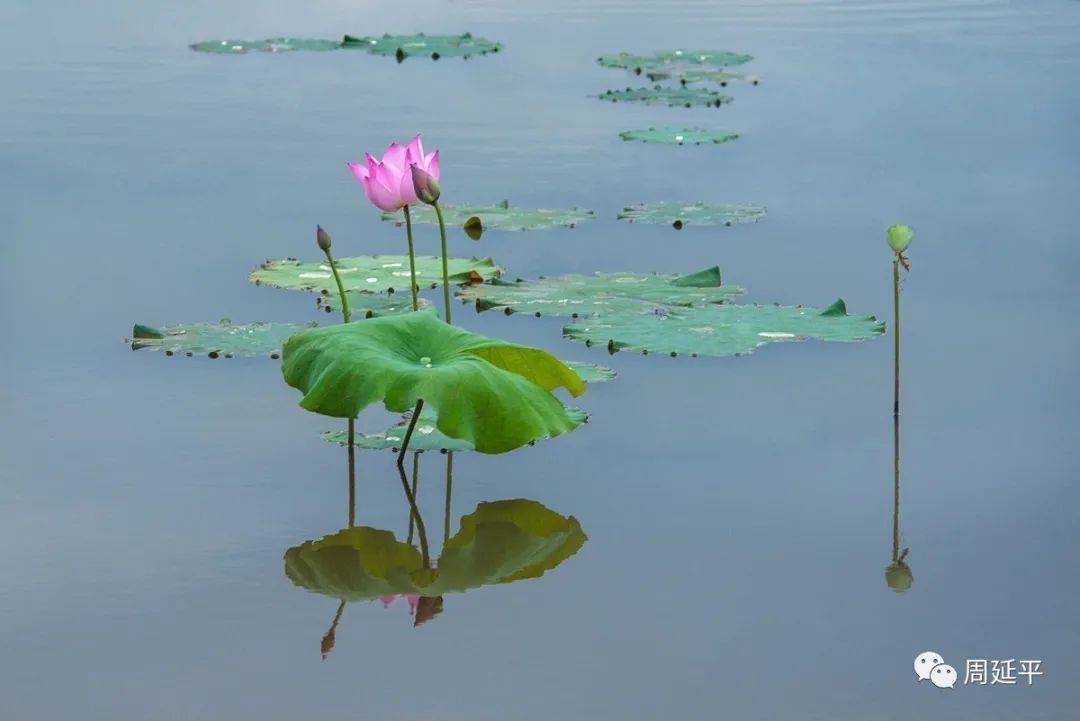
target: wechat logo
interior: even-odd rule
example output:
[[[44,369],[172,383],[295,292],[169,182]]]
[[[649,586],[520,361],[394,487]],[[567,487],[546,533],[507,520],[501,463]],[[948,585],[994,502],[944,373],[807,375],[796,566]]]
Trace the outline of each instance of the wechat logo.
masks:
[[[915,659],[913,665],[918,681],[928,680],[935,686],[942,689],[953,689],[957,680],[957,673],[955,668],[945,663],[941,654],[933,651],[929,651],[919,654]]]

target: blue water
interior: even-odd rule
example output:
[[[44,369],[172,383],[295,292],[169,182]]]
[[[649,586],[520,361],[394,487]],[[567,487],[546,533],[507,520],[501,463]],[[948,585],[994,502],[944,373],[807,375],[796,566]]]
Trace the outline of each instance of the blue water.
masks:
[[[1068,0],[924,2],[328,2],[292,6],[251,2],[43,4],[8,0],[0,10],[0,270],[0,544],[0,718],[21,721],[428,719],[1061,720],[1078,715],[1077,442],[1077,245],[1072,208],[1080,191],[1080,4]],[[916,580],[904,595],[885,586],[892,545],[891,337],[856,345],[780,344],[734,359],[609,355],[560,339],[560,320],[457,311],[462,326],[616,367],[621,377],[581,398],[593,420],[574,435],[503,457],[455,457],[454,516],[494,499],[526,497],[580,520],[590,539],[579,553],[542,578],[446,596],[444,614],[415,630],[404,605],[349,604],[325,662],[318,650],[338,602],[294,587],[283,574],[284,550],[346,524],[344,453],[317,436],[338,424],[302,411],[270,359],[208,361],[130,352],[123,342],[133,323],[318,319],[310,297],[248,285],[246,274],[265,257],[315,257],[314,224],[331,230],[339,255],[401,251],[402,234],[367,205],[343,163],[419,131],[442,152],[446,201],[592,207],[600,218],[572,230],[450,238],[456,255],[490,254],[515,277],[600,270],[690,272],[715,263],[755,301],[825,305],[842,295],[852,312],[891,315],[890,263],[883,228],[901,220],[917,229],[906,280],[901,540]],[[679,46],[749,51],[760,86],[732,84],[733,103],[718,110],[614,105],[588,97],[637,79],[594,63],[600,53]],[[471,32],[506,43],[504,53],[467,60],[394,60],[344,52],[228,57],[193,54],[187,44],[216,37],[317,36],[418,31]],[[763,203],[770,214],[755,225],[681,230],[616,221],[624,204],[660,199]],[[912,658],[934,649],[961,671],[967,658],[1043,660],[1033,685],[961,685],[947,692],[914,682]],[[405,534],[407,517],[391,456],[361,452],[357,522]],[[618,131],[663,124],[701,125],[740,132],[737,142],[699,149],[623,143]],[[442,457],[424,458],[420,500],[429,526],[442,529]],[[436,234],[422,225],[417,242],[434,253]],[[381,429],[386,415],[372,412],[361,428]]]

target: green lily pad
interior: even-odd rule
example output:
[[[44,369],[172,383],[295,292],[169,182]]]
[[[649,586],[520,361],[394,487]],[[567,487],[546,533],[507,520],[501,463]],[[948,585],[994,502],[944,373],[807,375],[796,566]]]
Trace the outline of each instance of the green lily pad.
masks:
[[[549,229],[559,227],[574,228],[577,223],[595,219],[596,215],[594,211],[576,208],[566,209],[539,209],[510,207],[509,202],[505,200],[490,206],[448,205],[441,206],[446,224],[452,226],[462,226],[473,217],[479,217],[484,230],[528,231]],[[411,212],[413,222],[437,224],[437,218],[432,206],[423,205],[414,208]],[[405,224],[401,213],[383,213],[381,217],[383,221],[392,221],[399,225]]]
[[[620,312],[637,313],[646,304],[675,305],[679,306],[703,303],[719,303],[733,299],[745,291],[740,287],[721,284],[720,269],[716,266],[687,276],[626,273],[597,274],[590,276],[572,274],[529,281],[519,280],[513,282],[498,280],[459,289],[458,296],[467,301],[474,301],[479,312],[502,307],[506,313],[525,312],[548,317],[573,317]]]
[[[386,34],[376,37],[345,35],[341,46],[347,49],[361,49],[376,55],[397,57],[399,61],[411,56],[426,56],[436,60],[442,57],[468,57],[497,52],[504,47],[499,43],[466,33],[459,35],[429,35],[419,33],[412,35],[392,35]]]
[[[393,294],[379,294],[360,291],[347,291],[350,313],[352,320],[363,319],[403,313],[412,311],[411,296],[407,291]],[[340,296],[335,292],[326,291],[316,298],[316,306],[325,312],[330,313],[340,311]],[[426,298],[418,297],[418,308],[424,308],[432,305]]]
[[[759,82],[757,78],[742,73],[711,69],[695,68],[687,68],[681,69],[668,68],[651,70],[645,72],[646,77],[655,82],[676,79],[683,85],[704,82],[711,82],[725,88],[730,81],[745,81],[757,85]]]
[[[268,355],[274,358],[279,356],[284,342],[293,335],[314,325],[299,325],[284,323],[256,323],[235,325],[226,319],[216,324],[200,323],[156,327],[138,324],[133,327],[131,343],[132,350],[150,349],[163,352],[167,355],[182,353],[189,356],[206,354],[211,358],[223,357]]]
[[[279,37],[253,41],[239,40],[215,40],[199,42],[190,45],[191,49],[200,52],[219,54],[243,54],[253,51],[269,52],[314,51],[327,51],[340,49],[343,44],[339,41],[283,37]]]
[[[735,133],[723,131],[710,131],[698,128],[662,127],[658,128],[650,127],[651,128],[625,131],[620,133],[622,140],[654,143],[682,145],[687,144],[699,145],[704,144],[720,144],[736,140],[739,136]]]
[[[727,226],[758,221],[767,214],[764,207],[742,204],[708,204],[700,202],[689,204],[667,201],[625,207],[618,215],[618,219],[653,224],[669,224],[680,230],[685,224],[702,225],[723,225]]]
[[[724,104],[731,102],[733,98],[705,88],[679,86],[675,87],[668,87],[657,84],[650,88],[627,88],[620,90],[608,90],[596,97],[613,102],[640,102],[646,104],[666,103],[669,107],[691,107],[695,106],[710,107],[719,107]]]
[[[401,413],[412,409],[420,398],[437,414],[437,428],[449,437],[469,441],[480,453],[500,454],[537,440],[572,431],[579,424],[551,392],[561,386],[576,397],[586,390],[582,378],[546,351],[487,338],[441,322],[432,310],[423,311],[310,330],[294,335],[284,346],[282,369],[286,383],[302,392],[301,408],[332,417],[354,418],[367,406],[380,400],[388,411]]]
[[[596,364],[584,362],[570,361],[563,361],[565,365],[578,374],[585,383],[590,385],[607,382],[613,380],[617,377],[617,372],[613,369]]]
[[[651,70],[684,64],[691,65],[704,65],[719,68],[741,65],[754,59],[749,55],[724,51],[695,51],[672,50],[658,52],[653,55],[640,55],[624,52],[602,56],[597,61],[604,67],[624,69],[630,70],[638,74]]]
[[[842,342],[857,342],[883,334],[886,326],[871,316],[848,316],[842,299],[825,310],[803,307],[722,304],[672,309],[651,309],[635,313],[619,313],[584,319],[563,329],[564,337],[591,345],[605,345],[612,354],[619,350],[712,356],[741,355],[767,343],[813,339]]]
[[[539,577],[558,566],[582,547],[588,539],[576,518],[563,516],[532,500],[514,499],[479,504],[474,512],[461,518],[460,530],[446,542],[437,568],[423,568],[420,554],[415,547],[397,540],[391,532],[367,527],[348,528],[315,541],[307,541],[286,551],[284,561],[286,575],[295,585],[326,596],[351,602],[367,601],[395,594],[415,594],[431,597]]]
[[[335,258],[345,291],[394,292],[401,290],[408,296],[410,272],[408,256],[386,255]],[[295,259],[270,259],[250,274],[249,279],[256,284],[287,289],[322,293],[327,296],[338,292],[330,267],[324,263],[303,263]],[[489,258],[450,258],[448,262],[450,282],[464,284],[496,277],[503,271]],[[441,285],[442,277],[441,257],[436,256],[416,256],[416,276],[419,287]]]

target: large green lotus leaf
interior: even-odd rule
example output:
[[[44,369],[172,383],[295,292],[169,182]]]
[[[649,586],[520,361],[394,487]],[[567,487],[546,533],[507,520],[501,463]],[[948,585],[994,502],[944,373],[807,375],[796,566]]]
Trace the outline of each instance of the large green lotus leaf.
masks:
[[[478,312],[502,307],[506,313],[525,312],[547,317],[572,317],[619,312],[635,313],[640,311],[644,304],[687,305],[728,301],[744,292],[741,287],[721,284],[720,269],[716,266],[686,276],[630,273],[595,274],[590,276],[574,274],[530,280],[504,281],[500,279],[459,289],[458,294],[463,300],[475,302]]]
[[[689,87],[682,86],[672,87],[663,86],[658,84],[651,87],[633,88],[627,88],[620,90],[608,90],[596,97],[613,102],[640,102],[646,104],[666,103],[669,107],[691,107],[695,106],[712,107],[719,107],[723,104],[731,102],[733,98],[705,88]]]
[[[401,290],[408,296],[410,272],[408,256],[388,255],[375,255],[335,259],[345,291],[392,292]],[[324,263],[304,263],[295,259],[270,259],[250,274],[249,279],[256,284],[287,289],[334,294],[338,292],[330,267]],[[489,258],[450,258],[448,262],[450,282],[463,284],[496,277],[503,271]],[[437,256],[416,256],[416,270],[417,284],[421,287],[442,285],[442,259]]]
[[[669,127],[651,128],[625,131],[620,133],[621,139],[629,141],[639,141],[649,143],[672,144],[680,145],[689,144],[697,145],[706,144],[721,144],[738,139],[738,134],[724,131],[710,131],[698,128]]]
[[[473,444],[465,440],[450,438],[437,429],[437,416],[429,407],[425,406],[415,427],[413,435],[410,439],[409,450],[419,452],[429,451],[448,452],[475,451]],[[392,426],[384,432],[372,434],[358,433],[354,435],[354,446],[365,449],[399,451],[404,438],[411,418],[411,413],[406,413]],[[330,431],[322,434],[322,439],[345,446],[349,443],[346,431]],[[578,425],[587,421],[587,414],[576,408],[566,408],[566,415]]]
[[[718,68],[740,65],[754,59],[749,55],[724,51],[688,51],[678,50],[660,51],[652,55],[640,55],[623,52],[602,56],[597,60],[603,67],[627,69],[639,74],[652,70],[663,68],[677,67],[681,65],[702,65]]]
[[[252,41],[240,40],[214,40],[195,43],[190,46],[195,51],[219,54],[242,54],[253,51],[272,52],[287,52],[300,50],[313,51],[325,51],[341,49],[342,45],[340,41],[283,37],[272,38]]]
[[[268,355],[277,358],[285,341],[297,333],[314,325],[299,325],[284,323],[269,323],[233,324],[225,318],[216,324],[204,323],[173,325],[156,327],[138,324],[133,327],[131,345],[133,350],[149,349],[163,352],[167,355],[182,353],[186,355],[205,354],[212,358],[223,357]]]
[[[437,413],[437,428],[449,437],[469,441],[479,452],[493,454],[506,452],[530,442],[572,431],[577,425],[551,391],[562,386],[575,396],[586,390],[582,378],[546,351],[487,338],[441,322],[432,310],[423,311],[306,331],[291,337],[284,347],[282,369],[286,383],[304,393],[300,407],[328,416],[354,418],[369,404],[381,401],[389,412],[410,411],[421,398]]]
[[[462,226],[472,217],[479,217],[484,230],[528,231],[549,229],[559,227],[573,227],[580,222],[595,219],[596,215],[594,211],[576,208],[564,209],[541,209],[512,207],[505,200],[490,206],[450,205],[441,206],[446,224]],[[413,209],[410,214],[414,222],[436,224],[438,220],[432,206],[423,205]],[[401,213],[383,213],[381,217],[385,221],[392,221],[399,225],[405,223]]]
[[[405,313],[413,311],[410,293],[406,291],[389,294],[379,294],[361,291],[347,291],[351,319],[353,320]],[[316,301],[317,307],[327,313],[335,312],[340,310],[340,297],[336,292],[324,291],[317,296]],[[423,297],[418,297],[418,304],[420,308],[428,307],[432,303]]]
[[[886,327],[872,316],[849,316],[843,300],[839,300],[824,311],[815,308],[772,305],[765,306],[725,304],[672,309],[651,309],[643,312],[611,314],[582,320],[563,329],[565,337],[591,345],[605,345],[611,353],[620,350],[714,356],[728,356],[748,353],[767,343],[812,339],[843,342],[857,342],[883,334]]]
[[[393,35],[385,34],[378,37],[356,36],[345,35],[341,46],[348,49],[361,49],[376,55],[393,56],[401,60],[410,56],[426,56],[436,60],[442,57],[468,57],[496,52],[504,47],[499,43],[466,33],[459,35],[429,35],[419,33],[412,35]]]
[[[391,532],[364,527],[346,529],[316,541],[308,541],[287,551],[284,558],[286,575],[296,585],[317,593],[348,601],[373,600],[382,596],[413,593],[429,597],[538,577],[558,566],[582,547],[587,538],[576,518],[563,516],[535,501],[516,499],[479,504],[475,512],[461,518],[460,530],[445,545],[436,569],[423,569],[420,556],[414,547],[396,540]]]
[[[745,204],[708,204],[701,202],[688,204],[669,201],[662,201],[626,207],[618,214],[618,218],[634,222],[658,224],[669,224],[680,230],[686,224],[699,225],[729,225],[754,222],[765,216],[767,210],[763,207]]]

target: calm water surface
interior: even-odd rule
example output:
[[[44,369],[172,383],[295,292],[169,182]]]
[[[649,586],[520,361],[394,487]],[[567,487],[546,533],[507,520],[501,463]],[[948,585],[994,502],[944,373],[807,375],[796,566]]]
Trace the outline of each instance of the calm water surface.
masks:
[[[1077,243],[1072,209],[1080,192],[1080,3],[1067,0],[925,2],[351,2],[37,3],[7,0],[0,9],[0,234],[0,365],[0,718],[16,720],[615,719],[1070,719],[1080,710],[1077,549]],[[465,327],[615,366],[622,376],[583,397],[593,422],[570,437],[502,457],[456,457],[453,516],[491,500],[528,497],[579,520],[590,538],[579,553],[542,578],[446,596],[443,614],[416,629],[405,605],[349,604],[327,660],[318,653],[338,601],[293,587],[281,561],[287,548],[346,524],[344,453],[316,435],[335,423],[299,410],[274,361],[185,359],[130,352],[122,342],[132,323],[317,319],[311,298],[248,285],[246,273],[264,257],[315,256],[314,224],[332,231],[339,254],[399,251],[401,230],[378,222],[343,163],[418,131],[443,152],[445,200],[595,208],[601,219],[573,230],[451,238],[456,254],[491,254],[515,276],[610,270],[689,272],[715,263],[756,302],[827,304],[842,295],[853,313],[890,314],[890,265],[882,229],[901,219],[918,229],[905,290],[906,385],[900,546],[909,548],[914,587],[897,595],[884,582],[892,548],[891,343],[771,345],[749,357],[708,360],[608,354],[560,340],[560,321],[458,311]],[[587,96],[636,81],[594,63],[599,53],[676,46],[750,51],[761,86],[733,85],[734,103],[717,111],[610,105]],[[419,30],[477,33],[506,43],[505,53],[466,61],[394,61],[350,53],[208,57],[186,49],[193,40],[287,34],[312,37]],[[613,217],[624,204],[659,198],[764,203],[770,215],[755,225],[714,229],[626,225]],[[962,686],[946,692],[915,683],[910,661],[920,651],[936,650],[963,672],[964,659],[1042,659],[1044,675],[1031,686]],[[405,534],[407,517],[390,455],[361,453],[358,522]],[[740,132],[728,146],[684,148],[622,143],[619,130],[684,122]],[[425,457],[420,502],[438,540],[443,523],[442,457]],[[423,225],[418,243],[434,253],[435,232]],[[386,419],[374,412],[360,425],[377,430]]]

